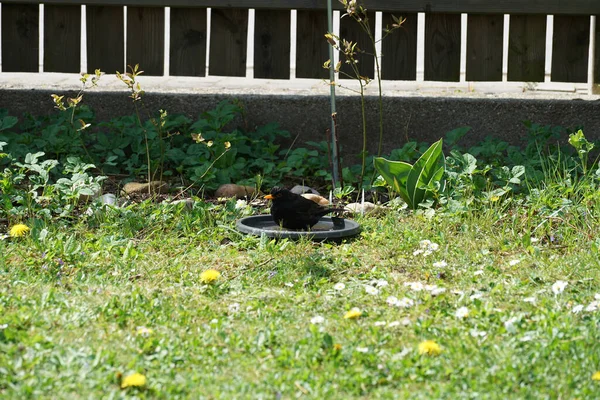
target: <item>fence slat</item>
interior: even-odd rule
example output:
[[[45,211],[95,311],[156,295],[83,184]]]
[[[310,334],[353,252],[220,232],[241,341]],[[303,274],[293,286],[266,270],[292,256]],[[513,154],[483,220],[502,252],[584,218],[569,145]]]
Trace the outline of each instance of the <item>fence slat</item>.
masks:
[[[382,26],[384,30],[382,34],[381,63],[381,67],[382,79],[391,80],[416,80],[416,74],[417,36],[417,13],[403,13],[399,12],[394,14],[382,13]],[[392,15],[407,18],[401,26],[386,37],[385,27],[391,27],[393,23]]]
[[[86,13],[87,37],[87,69],[91,74],[96,68],[108,73],[122,72],[125,70],[124,55],[124,26],[123,7],[119,6],[86,6]]]
[[[246,71],[248,16],[248,9],[223,9],[213,8],[211,12],[212,19],[211,24],[210,58],[209,63],[209,73],[212,75],[229,76],[246,76]]]
[[[38,72],[39,68],[39,6],[36,4],[18,4],[2,3],[2,38],[1,42],[2,48],[2,70],[5,72]]]
[[[358,54],[354,57],[358,60],[358,73],[363,76],[374,78],[374,62],[372,45],[369,36],[361,27],[358,22],[349,17],[341,18],[340,25],[340,38],[357,44],[357,48],[366,53]],[[342,63],[339,76],[340,79],[356,79],[355,74],[349,64],[345,63],[345,58],[344,53],[340,52],[339,58]],[[370,26],[371,33],[374,38],[375,35],[375,12],[367,12],[367,16]],[[347,77],[345,74],[351,75]],[[343,48],[343,45],[339,45]]]
[[[425,62],[424,79],[431,81],[459,81],[460,77],[461,17],[459,14],[434,14],[426,14],[425,31]]]
[[[328,31],[327,20],[327,13],[320,11],[299,11],[297,13],[297,33],[296,56],[296,77],[301,78],[305,78],[326,79],[329,75],[327,70],[323,66],[324,62],[329,59],[328,46],[327,42],[324,36]]]
[[[71,72],[76,73],[80,72],[80,56],[81,52],[80,48],[81,32],[81,5],[72,6],[58,5],[46,5],[44,8],[44,71],[49,72]]]
[[[600,84],[600,25],[599,27],[600,21],[600,15],[597,15],[596,18],[595,44],[594,59],[594,84],[596,85]],[[594,94],[596,94],[597,87],[595,85],[594,90],[595,88]]]
[[[503,15],[475,15],[471,14],[468,16],[467,31],[467,52],[466,79],[469,81],[502,81],[502,61],[503,39],[503,31],[504,19]]]
[[[170,75],[185,76],[206,76],[206,71],[207,29],[207,13],[206,9],[198,8],[171,8],[170,41]]]
[[[544,78],[546,37],[546,15],[511,15],[510,19],[509,40],[508,73],[508,81],[539,82],[543,82]]]
[[[254,60],[254,78],[290,79],[290,11],[282,10],[255,10]]]
[[[127,12],[127,64],[132,66],[139,64],[145,75],[163,75],[164,71],[164,8],[160,7],[128,7]]]
[[[555,16],[554,21],[552,65],[551,77],[552,81],[568,82],[587,82],[587,72],[589,52],[589,24],[590,18],[586,16]]]

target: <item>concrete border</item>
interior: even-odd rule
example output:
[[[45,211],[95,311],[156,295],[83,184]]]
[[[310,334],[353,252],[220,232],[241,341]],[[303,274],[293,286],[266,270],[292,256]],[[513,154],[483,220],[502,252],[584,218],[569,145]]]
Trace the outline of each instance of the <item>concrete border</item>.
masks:
[[[388,89],[383,99],[384,119],[384,151],[388,152],[403,145],[408,139],[433,142],[452,129],[467,125],[473,128],[460,144],[466,146],[473,145],[490,134],[516,145],[522,144],[526,130],[522,122],[528,120],[536,123],[572,127],[583,126],[588,139],[600,139],[600,96],[583,96],[573,93],[462,92],[452,88],[427,88],[419,90],[405,91]],[[165,84],[169,79],[145,77],[142,85],[146,91],[144,102],[148,110],[167,109],[171,114],[180,113],[193,118],[224,100],[240,99],[246,109],[246,122],[251,127],[275,122],[290,132],[293,138],[297,136],[296,147],[307,141],[324,140],[330,117],[328,87],[321,82],[274,81],[253,82],[245,86],[226,78],[213,79],[203,78],[204,86],[186,86],[186,80],[171,81],[171,86]],[[11,114],[19,116],[26,112],[36,115],[45,115],[54,111],[50,95],[54,93],[73,96],[78,85],[76,75],[68,74],[68,82],[58,74],[52,83],[36,81],[38,75],[27,75],[29,80],[5,80],[5,74],[0,74],[0,108],[7,108]],[[360,99],[357,95],[340,94],[337,98],[339,133],[347,163],[355,161],[354,155],[359,153],[362,145]],[[122,82],[106,84],[85,92],[84,103],[94,108],[99,121],[133,113],[133,105]],[[369,151],[376,151],[378,136],[378,100],[371,90],[366,102],[369,133]],[[190,78],[196,85],[200,78]]]

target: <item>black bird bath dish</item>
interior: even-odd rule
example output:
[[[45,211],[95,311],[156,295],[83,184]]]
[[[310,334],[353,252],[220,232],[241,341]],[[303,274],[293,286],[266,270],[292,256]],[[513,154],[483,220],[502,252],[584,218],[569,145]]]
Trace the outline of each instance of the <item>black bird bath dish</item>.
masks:
[[[292,230],[283,228],[276,224],[271,215],[257,215],[243,218],[237,221],[236,227],[240,232],[257,236],[265,235],[271,238],[281,238],[298,239],[302,237],[307,237],[313,240],[319,241],[332,240],[339,240],[357,235],[360,231],[360,226],[357,222],[347,219],[335,217],[322,217],[317,224],[313,226],[310,230]]]

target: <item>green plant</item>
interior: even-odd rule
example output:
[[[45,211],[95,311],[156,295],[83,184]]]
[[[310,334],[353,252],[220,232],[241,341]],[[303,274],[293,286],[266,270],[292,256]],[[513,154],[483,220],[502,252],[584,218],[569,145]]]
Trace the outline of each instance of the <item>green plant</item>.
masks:
[[[443,176],[445,169],[445,164],[442,149],[442,138],[440,140],[432,144],[418,160],[412,165],[406,162],[398,161],[391,161],[381,157],[374,158],[374,165],[377,170],[394,191],[398,193],[411,209],[415,209],[424,201],[439,191],[443,190],[444,184]]]
[[[68,157],[67,162],[64,166],[63,173],[66,176],[57,180],[54,187],[67,202],[75,205],[81,196],[91,197],[100,193],[102,182],[107,178],[104,176],[90,176],[86,171],[96,168],[95,165],[83,163],[78,157]]]
[[[130,97],[133,101],[138,124],[144,134],[144,138],[146,154],[146,175],[148,183],[153,181],[157,174],[161,181],[164,170],[164,157],[165,149],[163,136],[164,119],[167,113],[161,112],[159,120],[151,117],[149,120],[155,128],[156,136],[159,149],[158,163],[154,169],[153,166],[149,141],[151,135],[142,122],[138,103],[141,103],[145,92],[141,87],[140,83],[135,79],[144,72],[139,69],[139,63],[134,66],[127,65],[131,72],[126,72],[122,74],[117,70],[116,77],[124,83],[129,89],[131,93]],[[152,186],[148,185],[148,194],[152,196]]]
[[[336,187],[333,192],[333,194],[339,201],[348,197],[356,190],[354,187],[350,186],[344,186],[343,188],[339,187]]]
[[[282,150],[278,155],[283,156],[283,160],[279,163],[275,172],[280,174],[280,179],[289,178],[295,179],[310,180],[315,179],[326,182],[331,180],[331,175],[328,170],[327,158],[322,155],[327,152],[327,142],[315,142],[309,141],[305,143],[311,148],[299,147],[292,150]]]
[[[569,138],[568,142],[575,148],[579,157],[581,164],[582,171],[584,175],[588,173],[588,159],[589,153],[594,149],[594,144],[590,142],[586,139],[584,134],[581,129],[576,132],[569,135]]]
[[[335,72],[356,80],[359,85],[359,93],[361,102],[362,132],[361,171],[357,181],[362,182],[366,174],[367,162],[367,134],[365,100],[365,88],[371,82],[370,78],[361,74],[359,67],[359,56],[363,54],[373,56],[375,61],[375,74],[378,85],[379,133],[377,156],[381,156],[383,141],[383,109],[382,88],[379,57],[371,23],[366,9],[355,0],[338,0],[347,11],[341,18],[347,17],[352,18],[367,35],[369,39],[369,51],[362,50],[356,42],[349,41],[330,32],[326,33],[325,36],[331,46],[337,51],[343,55],[344,61],[340,60],[335,67]],[[392,16],[394,22],[391,27],[386,27],[381,41],[395,30],[401,27],[405,19]],[[349,65],[350,73],[345,72],[342,68],[343,64]],[[324,68],[330,68],[332,61],[331,59],[324,63]]]

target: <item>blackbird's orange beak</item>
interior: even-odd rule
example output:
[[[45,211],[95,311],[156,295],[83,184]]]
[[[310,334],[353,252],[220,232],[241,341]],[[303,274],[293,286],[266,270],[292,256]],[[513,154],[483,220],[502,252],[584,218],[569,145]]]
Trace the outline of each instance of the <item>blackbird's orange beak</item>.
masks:
[[[275,198],[270,194],[268,195],[267,195],[263,198],[268,200],[272,200]]]

